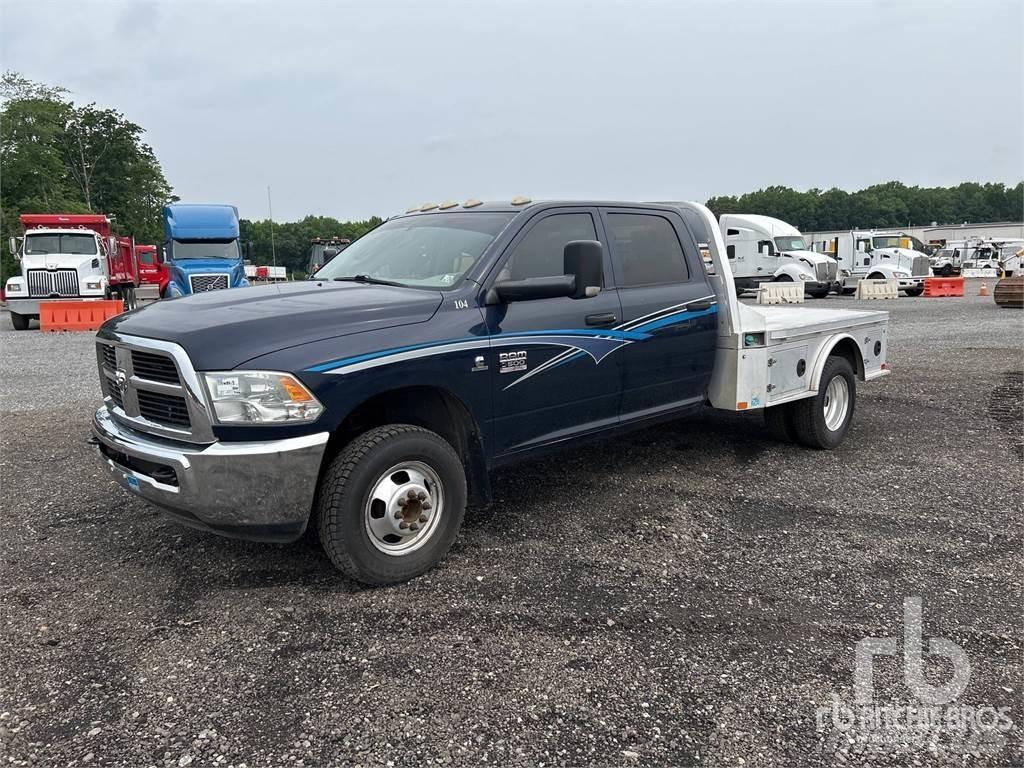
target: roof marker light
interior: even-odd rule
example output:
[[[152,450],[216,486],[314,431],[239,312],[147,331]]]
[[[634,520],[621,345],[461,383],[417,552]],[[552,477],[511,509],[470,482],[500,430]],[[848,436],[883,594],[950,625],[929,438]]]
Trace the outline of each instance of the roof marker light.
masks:
[[[516,206],[520,205],[524,205],[530,203],[531,201],[530,197],[520,196],[516,196],[510,201],[512,205]]]
[[[420,206],[414,206],[406,210],[406,213],[411,213],[416,212],[420,210]]]
[[[472,198],[463,203],[463,208],[469,208],[476,207],[482,205],[482,201]]]
[[[458,201],[446,200],[441,203],[438,207],[439,209],[444,210],[456,207],[458,206]]]
[[[420,206],[420,211],[428,211],[436,209],[438,206],[434,203],[426,203]]]

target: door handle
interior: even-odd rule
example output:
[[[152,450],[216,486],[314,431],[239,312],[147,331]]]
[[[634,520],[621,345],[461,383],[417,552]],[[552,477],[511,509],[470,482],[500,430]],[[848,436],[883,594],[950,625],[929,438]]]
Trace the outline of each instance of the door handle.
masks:
[[[617,319],[616,315],[612,313],[600,313],[586,316],[585,319],[585,323],[590,326],[603,326],[615,323]]]
[[[708,309],[712,306],[713,302],[709,300],[694,301],[686,305],[686,311],[700,311]]]

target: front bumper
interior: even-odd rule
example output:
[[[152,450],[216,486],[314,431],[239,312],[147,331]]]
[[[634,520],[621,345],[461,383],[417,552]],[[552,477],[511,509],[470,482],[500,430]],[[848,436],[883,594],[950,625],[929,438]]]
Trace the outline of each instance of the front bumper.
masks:
[[[39,310],[40,299],[36,298],[15,298],[8,294],[7,299],[7,305],[10,312],[21,315],[33,315],[38,316]]]
[[[905,278],[897,278],[898,289],[902,290],[907,288],[914,289],[923,289],[925,277],[923,276],[912,276]]]
[[[91,428],[102,461],[118,484],[169,513],[178,523],[227,536],[263,541],[290,542],[302,535],[308,521],[328,436],[327,432],[273,441],[195,445],[148,436],[115,422],[105,406],[95,413]]]
[[[833,284],[829,282],[807,281],[802,281],[805,289],[805,293],[828,292],[832,287]]]

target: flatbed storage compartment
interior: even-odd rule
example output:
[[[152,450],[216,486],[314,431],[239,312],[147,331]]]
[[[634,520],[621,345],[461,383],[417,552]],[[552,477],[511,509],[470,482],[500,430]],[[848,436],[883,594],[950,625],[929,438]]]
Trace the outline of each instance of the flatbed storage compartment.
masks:
[[[866,381],[886,374],[887,334],[888,316],[885,312],[768,306],[738,304],[736,331],[718,337],[715,368],[709,390],[709,399],[714,407],[732,410],[748,410],[762,408],[810,396],[817,392],[821,371],[828,356],[836,348],[849,351],[855,346],[858,353],[857,374]]]

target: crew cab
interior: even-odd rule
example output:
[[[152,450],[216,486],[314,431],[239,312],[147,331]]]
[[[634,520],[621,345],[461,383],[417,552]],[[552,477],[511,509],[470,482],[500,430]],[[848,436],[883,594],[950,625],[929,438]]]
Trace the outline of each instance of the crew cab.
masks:
[[[885,312],[739,304],[721,233],[711,211],[697,203],[532,202],[519,197],[510,203],[451,202],[422,206],[390,219],[350,245],[308,281],[199,294],[112,318],[97,333],[97,359],[104,400],[91,425],[102,462],[116,482],[190,526],[233,536],[287,543],[314,526],[329,557],[344,574],[368,584],[405,581],[438,564],[457,536],[467,504],[489,502],[489,470],[551,448],[692,414],[708,406],[732,411],[761,410],[775,436],[824,450],[842,442],[854,413],[857,382],[885,376],[888,318]],[[705,242],[711,263],[703,262],[698,242]]]

